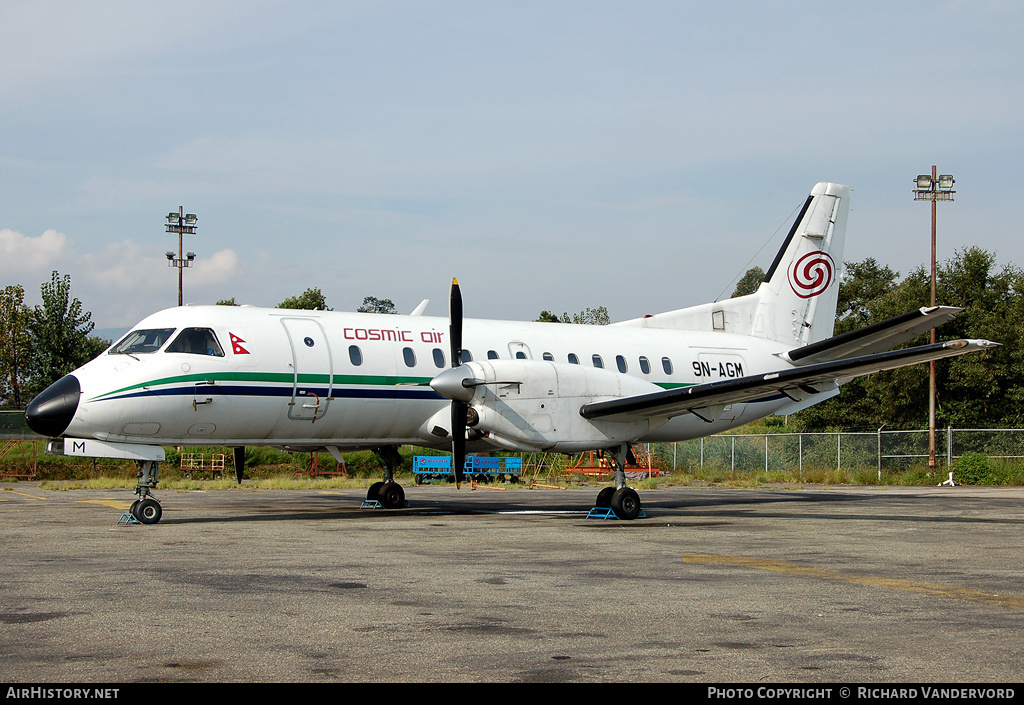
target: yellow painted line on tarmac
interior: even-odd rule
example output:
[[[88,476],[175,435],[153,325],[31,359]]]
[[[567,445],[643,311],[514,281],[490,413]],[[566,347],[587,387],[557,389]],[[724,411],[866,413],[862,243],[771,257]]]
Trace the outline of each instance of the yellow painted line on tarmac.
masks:
[[[94,504],[120,510],[126,511],[130,508],[131,503],[113,499],[101,499],[99,500],[80,500],[76,503]]]
[[[4,491],[33,500],[43,500],[47,498],[38,496],[28,494],[21,492],[16,491],[8,488],[2,488]]]
[[[730,556],[710,554],[682,553],[683,562],[698,564],[716,564],[742,567],[847,583],[930,595],[965,601],[973,601],[991,605],[1016,609],[1024,609],[1024,596],[1009,594],[924,582],[867,575],[857,575],[833,570],[800,565],[792,562],[739,556]]]

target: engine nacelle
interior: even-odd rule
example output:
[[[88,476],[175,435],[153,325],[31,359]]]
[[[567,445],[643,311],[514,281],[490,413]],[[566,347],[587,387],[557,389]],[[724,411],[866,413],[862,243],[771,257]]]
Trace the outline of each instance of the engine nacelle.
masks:
[[[469,404],[469,426],[496,445],[512,450],[573,452],[615,445],[642,437],[666,421],[642,418],[626,421],[588,420],[579,415],[580,408],[587,403],[662,391],[657,385],[638,378],[603,369],[570,364],[531,360],[490,360],[472,362],[441,372],[430,384],[441,395]],[[450,412],[446,409],[429,420],[421,431],[436,438],[440,429],[450,433]]]

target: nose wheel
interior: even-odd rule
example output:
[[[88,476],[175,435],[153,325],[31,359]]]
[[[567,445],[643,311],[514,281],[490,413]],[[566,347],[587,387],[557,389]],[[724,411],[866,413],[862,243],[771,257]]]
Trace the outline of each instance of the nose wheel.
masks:
[[[159,522],[162,516],[162,507],[158,501],[151,497],[145,499],[136,501],[131,505],[130,512],[140,523],[147,524],[154,524]]]
[[[159,522],[162,516],[162,505],[151,495],[151,490],[156,487],[158,480],[158,461],[138,461],[140,470],[137,476],[139,480],[134,492],[141,497],[130,506],[130,514],[142,524],[155,524]]]

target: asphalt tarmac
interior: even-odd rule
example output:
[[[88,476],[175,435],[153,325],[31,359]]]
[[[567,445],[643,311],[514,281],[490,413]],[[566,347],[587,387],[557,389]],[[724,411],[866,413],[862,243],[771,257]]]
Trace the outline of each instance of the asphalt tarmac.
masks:
[[[159,525],[118,525],[133,498],[130,490],[47,491],[32,483],[0,483],[0,680],[10,683],[297,682],[475,682],[1014,683],[1024,671],[1024,491],[1020,488],[786,488],[757,490],[690,488],[641,491],[646,517],[631,522],[587,517],[598,488],[563,490],[406,487],[410,507],[395,511],[360,509],[363,491],[263,490],[157,493],[165,511]]]

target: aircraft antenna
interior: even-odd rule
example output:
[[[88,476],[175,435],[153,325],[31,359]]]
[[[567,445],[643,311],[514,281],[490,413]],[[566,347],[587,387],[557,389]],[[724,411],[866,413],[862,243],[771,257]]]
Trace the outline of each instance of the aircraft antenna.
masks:
[[[718,302],[733,285],[737,282],[750,267],[751,263],[755,260],[770,242],[775,239],[781,230],[792,221],[795,214],[802,206],[803,202],[793,209],[790,214],[786,216],[777,228],[747,262],[741,269],[739,273],[732,279],[714,300],[714,302]]]

